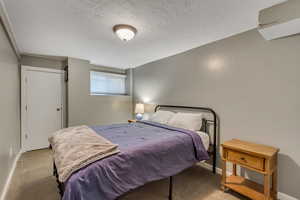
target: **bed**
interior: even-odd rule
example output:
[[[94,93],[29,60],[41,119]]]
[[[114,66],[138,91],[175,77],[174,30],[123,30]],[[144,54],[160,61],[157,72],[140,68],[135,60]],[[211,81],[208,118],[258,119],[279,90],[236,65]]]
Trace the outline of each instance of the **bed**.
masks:
[[[179,106],[160,105],[155,108],[155,112],[162,109],[187,110],[197,112],[206,112],[208,117],[202,120],[203,125],[201,131],[192,131],[155,122],[147,121],[138,121],[135,123],[117,124],[106,126],[91,126],[90,128],[103,137],[110,141],[119,145],[120,153],[108,157],[94,162],[83,168],[73,173],[67,181],[63,182],[59,181],[59,174],[57,173],[55,161],[54,164],[54,174],[57,178],[59,190],[63,200],[86,200],[98,198],[108,200],[116,199],[128,192],[149,182],[170,177],[169,192],[169,199],[172,199],[173,176],[201,161],[208,160],[211,155],[213,163],[213,173],[215,173],[216,167],[216,145],[217,121],[216,114],[211,108]],[[210,132],[212,126],[212,134]]]

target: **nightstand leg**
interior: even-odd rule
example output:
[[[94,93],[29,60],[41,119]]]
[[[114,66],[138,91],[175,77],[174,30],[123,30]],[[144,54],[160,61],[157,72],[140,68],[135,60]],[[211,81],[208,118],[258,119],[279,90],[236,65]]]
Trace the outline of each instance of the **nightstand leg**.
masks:
[[[233,164],[233,175],[236,176],[237,174],[237,165],[235,164]]]
[[[226,160],[222,160],[222,177],[221,184],[221,188],[224,192],[226,189],[225,185],[226,181]]]
[[[264,191],[265,199],[268,200],[270,199],[270,194],[271,190],[270,192],[271,184],[271,179],[270,174],[266,174],[265,176],[264,174]]]
[[[272,192],[274,200],[277,200],[278,187],[277,183],[278,185],[278,180],[277,169],[275,169],[272,176]]]

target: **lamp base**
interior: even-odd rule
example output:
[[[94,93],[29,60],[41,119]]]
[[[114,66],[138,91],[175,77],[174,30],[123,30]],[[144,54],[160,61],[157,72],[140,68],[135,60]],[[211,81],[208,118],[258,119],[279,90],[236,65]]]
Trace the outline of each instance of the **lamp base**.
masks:
[[[139,113],[137,114],[136,115],[136,120],[142,120],[143,119],[143,115]]]

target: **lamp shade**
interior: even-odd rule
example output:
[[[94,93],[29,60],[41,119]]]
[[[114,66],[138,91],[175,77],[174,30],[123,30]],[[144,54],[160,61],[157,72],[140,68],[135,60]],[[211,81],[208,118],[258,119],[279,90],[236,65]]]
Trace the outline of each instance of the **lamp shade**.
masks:
[[[144,104],[140,103],[138,103],[137,105],[136,103],[135,112],[135,113],[142,114],[144,113]]]

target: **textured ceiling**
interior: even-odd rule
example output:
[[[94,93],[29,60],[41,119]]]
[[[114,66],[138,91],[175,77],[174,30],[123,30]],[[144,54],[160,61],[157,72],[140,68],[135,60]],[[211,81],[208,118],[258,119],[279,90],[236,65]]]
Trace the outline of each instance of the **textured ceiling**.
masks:
[[[17,43],[22,53],[74,57],[89,60],[94,64],[122,68],[134,67],[165,57],[179,53],[256,27],[259,10],[273,5],[283,0],[20,0],[4,0],[5,5],[15,34]],[[112,30],[113,25],[123,23],[133,25],[139,30],[136,38],[126,44],[115,36]]]

